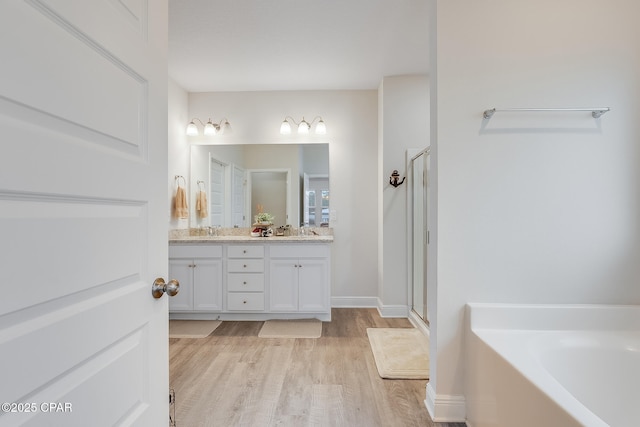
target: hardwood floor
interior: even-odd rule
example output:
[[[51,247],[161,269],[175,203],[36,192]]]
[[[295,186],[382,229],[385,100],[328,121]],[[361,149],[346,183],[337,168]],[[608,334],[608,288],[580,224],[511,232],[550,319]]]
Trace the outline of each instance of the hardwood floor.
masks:
[[[322,337],[318,339],[262,339],[257,336],[263,322],[225,322],[208,337],[203,339],[170,339],[170,385],[175,391],[176,426],[181,427],[212,426],[228,427],[233,426],[368,426],[393,426],[464,427],[465,423],[435,423],[431,421],[424,405],[426,380],[384,380],[379,377],[366,335],[366,327],[412,327],[407,319],[381,318],[376,309],[332,309],[332,322],[324,322]]]

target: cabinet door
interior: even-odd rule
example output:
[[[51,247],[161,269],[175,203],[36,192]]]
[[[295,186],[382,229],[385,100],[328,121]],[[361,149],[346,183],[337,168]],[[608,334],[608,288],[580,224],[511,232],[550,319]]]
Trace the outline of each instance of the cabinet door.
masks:
[[[193,310],[218,311],[222,310],[222,259],[197,259],[194,261],[193,274]]]
[[[178,280],[180,284],[180,288],[178,294],[173,297],[169,298],[169,311],[178,311],[193,310],[193,269],[192,267],[193,261],[185,259],[169,259],[169,277]]]
[[[270,302],[269,308],[271,312],[286,312],[298,310],[298,259],[272,259],[270,263],[270,274],[269,278]]]
[[[329,292],[328,265],[326,259],[300,259],[298,263],[298,308],[300,312],[326,312],[330,309]]]

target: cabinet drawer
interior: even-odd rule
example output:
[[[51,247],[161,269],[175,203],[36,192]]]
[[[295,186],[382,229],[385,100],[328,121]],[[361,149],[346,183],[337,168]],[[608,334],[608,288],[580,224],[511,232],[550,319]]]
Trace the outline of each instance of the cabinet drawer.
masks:
[[[227,249],[227,254],[228,258],[264,258],[264,245],[229,245]]]
[[[313,258],[324,258],[329,256],[329,246],[326,244],[317,244],[309,243],[307,244],[274,244],[270,246],[270,257],[275,258],[302,258],[306,257]]]
[[[227,261],[228,273],[242,273],[246,272],[257,273],[262,273],[264,270],[264,259],[230,259]]]
[[[251,292],[264,291],[264,274],[260,273],[230,273],[227,277],[228,291],[238,291]]]
[[[220,245],[192,244],[194,245],[177,245],[171,244],[169,247],[169,258],[222,258],[222,246]]]
[[[264,301],[264,293],[261,292],[257,293],[231,292],[228,293],[227,308],[230,311],[263,311],[265,306]]]

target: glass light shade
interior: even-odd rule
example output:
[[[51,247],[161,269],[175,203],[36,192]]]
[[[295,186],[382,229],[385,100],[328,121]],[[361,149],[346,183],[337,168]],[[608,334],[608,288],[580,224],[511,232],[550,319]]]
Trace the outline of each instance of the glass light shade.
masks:
[[[232,129],[230,124],[226,119],[225,122],[222,126],[221,131],[221,133],[226,134],[228,134],[232,132]]]
[[[323,120],[321,119],[320,119],[315,128],[315,133],[321,135],[327,134],[326,133],[326,126]]]
[[[197,127],[193,121],[189,123],[186,129],[186,135],[189,136],[196,136],[198,135],[198,131]]]
[[[291,132],[291,127],[288,121],[286,119],[282,122],[281,126],[280,131],[281,134],[290,134]]]
[[[210,120],[205,124],[204,129],[204,135],[208,136],[215,135],[217,132],[215,125]]]
[[[299,124],[298,129],[298,134],[303,134],[305,135],[309,133],[310,126],[303,118],[302,122]]]

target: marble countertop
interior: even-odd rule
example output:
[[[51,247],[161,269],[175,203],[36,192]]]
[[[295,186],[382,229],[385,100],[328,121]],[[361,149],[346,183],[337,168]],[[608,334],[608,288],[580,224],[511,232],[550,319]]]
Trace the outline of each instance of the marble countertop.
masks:
[[[252,228],[219,228],[219,235],[211,236],[207,234],[202,234],[204,230],[196,229],[169,230],[169,243],[177,244],[194,243],[192,244],[203,243],[286,243],[329,243],[333,242],[333,233],[331,229],[323,228],[313,228],[308,232],[316,234],[302,235],[280,236],[274,235],[270,237],[254,237],[250,235]]]
[[[316,243],[329,243],[333,242],[333,235],[291,236],[282,236],[260,237],[233,235],[228,235],[226,236],[183,236],[169,239],[169,243],[244,243],[248,242],[261,243]]]

